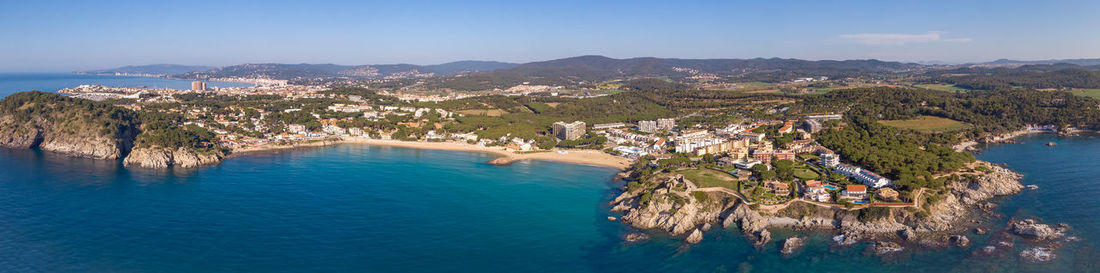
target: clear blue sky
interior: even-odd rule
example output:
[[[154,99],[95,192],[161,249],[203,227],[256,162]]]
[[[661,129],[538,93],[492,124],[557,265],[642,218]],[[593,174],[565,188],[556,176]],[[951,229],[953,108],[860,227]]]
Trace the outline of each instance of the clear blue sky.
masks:
[[[523,62],[592,54],[620,58],[646,56],[688,58],[739,58],[772,57],[811,59],[880,59],[884,60],[968,62],[1001,59],[1100,58],[1100,1],[882,1],[599,1],[383,1],[173,1],[35,1],[1,1],[0,15],[0,71],[64,71],[112,67],[134,64],[168,63],[217,66],[254,62],[361,64],[402,63],[433,64],[466,59]]]

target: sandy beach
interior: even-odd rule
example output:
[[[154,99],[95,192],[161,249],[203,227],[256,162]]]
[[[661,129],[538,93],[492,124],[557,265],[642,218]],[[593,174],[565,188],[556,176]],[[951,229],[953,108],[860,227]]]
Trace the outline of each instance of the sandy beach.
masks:
[[[276,145],[270,144],[252,147],[233,149],[233,155],[243,155],[255,152],[312,147],[318,147],[341,144],[361,144],[435,150],[465,151],[490,153],[501,157],[492,161],[493,164],[504,165],[523,160],[539,160],[609,167],[624,170],[632,164],[634,160],[608,154],[601,151],[591,150],[580,150],[574,149],[516,153],[503,147],[489,147],[459,142],[431,142],[391,140],[356,138],[346,138],[341,140],[323,141],[304,143],[298,143],[291,145]]]

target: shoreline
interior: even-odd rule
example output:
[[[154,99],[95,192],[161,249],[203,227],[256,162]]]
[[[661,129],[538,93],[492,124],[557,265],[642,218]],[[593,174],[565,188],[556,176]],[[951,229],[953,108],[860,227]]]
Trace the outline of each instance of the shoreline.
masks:
[[[338,140],[326,140],[286,145],[267,144],[239,149],[234,149],[228,158],[260,152],[302,148],[309,148],[345,144],[359,144],[431,150],[464,151],[469,152],[482,152],[491,154],[497,157],[487,163],[497,165],[505,165],[524,160],[536,160],[585,165],[614,168],[621,171],[627,169],[634,161],[623,157],[610,155],[597,150],[557,149],[524,153],[516,153],[502,147],[490,147],[458,142],[431,142],[352,138],[345,138]]]

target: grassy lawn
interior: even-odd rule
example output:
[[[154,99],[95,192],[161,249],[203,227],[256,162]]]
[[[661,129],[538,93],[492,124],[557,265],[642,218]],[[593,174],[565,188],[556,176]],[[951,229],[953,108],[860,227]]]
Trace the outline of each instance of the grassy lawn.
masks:
[[[709,169],[689,169],[677,171],[677,172],[696,184],[699,188],[716,187],[724,187],[736,191],[737,189],[737,182],[735,178],[729,174]]]
[[[794,169],[794,176],[804,181],[809,180],[815,180],[820,178],[820,174],[819,174],[811,169],[805,168],[797,168],[799,169]]]
[[[1093,98],[1100,99],[1100,89],[1074,89],[1069,92],[1073,94],[1079,96],[1091,97]]]
[[[906,120],[880,120],[879,123],[890,126],[902,128],[911,129],[922,132],[927,133],[947,132],[971,128],[973,125],[945,118],[930,116],[921,116],[917,118]]]
[[[971,90],[963,88],[950,84],[916,84],[915,87],[928,89],[935,90],[951,92],[966,92]]]

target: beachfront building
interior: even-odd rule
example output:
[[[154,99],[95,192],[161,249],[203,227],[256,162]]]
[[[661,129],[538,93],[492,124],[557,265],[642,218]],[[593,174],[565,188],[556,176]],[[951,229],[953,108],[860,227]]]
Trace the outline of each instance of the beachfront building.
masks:
[[[865,185],[847,185],[845,190],[840,193],[839,199],[854,199],[861,200],[867,198],[867,189]]]
[[[586,125],[583,121],[577,121],[570,123],[566,123],[562,121],[557,121],[552,126],[552,131],[553,135],[559,139],[564,140],[575,140],[581,138],[585,135]]]
[[[858,167],[846,164],[839,164],[835,169],[837,172],[854,179],[862,184],[876,188],[884,187],[890,185],[891,180],[869,171]]]

